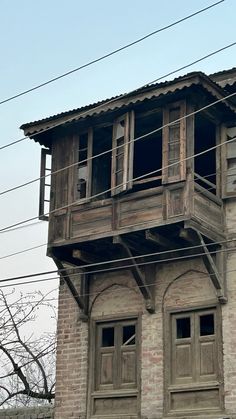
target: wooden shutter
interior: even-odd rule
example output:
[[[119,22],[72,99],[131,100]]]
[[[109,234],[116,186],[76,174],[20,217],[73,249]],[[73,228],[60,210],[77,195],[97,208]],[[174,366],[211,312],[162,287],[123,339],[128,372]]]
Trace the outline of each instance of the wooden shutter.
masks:
[[[121,321],[123,322],[106,323],[98,326],[97,329],[95,361],[95,386],[96,390],[128,389],[137,387],[137,325],[136,321]]]
[[[217,332],[216,325],[216,315],[215,311],[206,310],[195,314],[195,332],[196,348],[195,352],[196,368],[196,381],[200,382],[204,381],[212,381],[217,380],[218,362],[217,350],[216,343]]]
[[[136,323],[130,323],[122,324],[119,331],[119,337],[120,343],[119,347],[120,355],[120,365],[118,366],[119,372],[119,377],[120,381],[119,386],[121,388],[135,388],[137,385],[137,344],[136,346],[137,338],[137,327]]]
[[[41,150],[41,160],[40,181],[40,187],[39,208],[39,218],[40,220],[44,220],[48,221],[49,216],[44,214],[48,214],[50,209],[49,206],[50,202],[51,180],[51,176],[49,176],[51,173],[51,151],[47,149],[43,148]]]
[[[235,140],[228,142],[222,149],[223,158],[226,160],[223,163],[223,169],[225,173],[222,173],[222,177],[223,179],[222,183],[223,189],[223,197],[236,197],[236,138]],[[236,137],[236,127],[227,129],[227,138],[230,140]]]
[[[162,174],[163,178],[163,183],[167,183],[179,181],[185,179],[186,175],[186,161],[184,160],[186,157],[186,119],[182,119],[179,121],[173,122],[186,115],[186,105],[185,101],[180,101],[167,106],[163,112],[163,126],[164,124],[163,133],[163,170]]]
[[[111,195],[117,194],[132,188],[133,168],[134,126],[134,112],[130,112],[120,117],[114,122],[113,129],[112,152],[112,168],[111,191]]]
[[[104,325],[99,325],[97,331],[97,336],[96,355],[95,353],[96,361],[95,375],[96,385],[96,390],[107,390],[115,388],[116,372],[116,362],[117,364],[116,355],[116,346],[117,346],[115,333],[115,329],[114,324],[106,324]]]
[[[172,315],[172,340],[171,363],[171,373],[172,377],[171,382],[174,384],[182,384],[192,382],[194,378],[194,318],[193,314],[187,313],[180,315]]]
[[[218,376],[217,336],[216,319],[216,310],[206,310],[188,313],[172,315],[172,339],[171,362],[172,384],[179,384],[196,383],[216,381]]]

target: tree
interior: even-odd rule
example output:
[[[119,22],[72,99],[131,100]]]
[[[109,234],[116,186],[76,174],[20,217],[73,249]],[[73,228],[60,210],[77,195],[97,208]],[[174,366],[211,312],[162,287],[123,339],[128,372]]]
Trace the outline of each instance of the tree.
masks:
[[[55,309],[51,295],[52,291],[44,295],[40,292],[16,295],[15,291],[5,293],[0,290],[0,401],[0,406],[7,407],[51,403],[55,396]],[[38,336],[36,325],[42,311],[47,311],[54,326],[52,332],[44,332]],[[52,331],[52,324],[50,328]]]

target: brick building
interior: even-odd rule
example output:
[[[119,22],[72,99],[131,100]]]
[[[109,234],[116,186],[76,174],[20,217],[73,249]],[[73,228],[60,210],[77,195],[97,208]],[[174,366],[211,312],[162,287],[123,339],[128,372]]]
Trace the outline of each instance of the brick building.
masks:
[[[236,417],[236,254],[235,250],[236,228],[236,143],[234,139],[236,132],[236,70],[232,69],[208,76],[200,72],[194,72],[167,82],[146,86],[131,93],[21,126],[25,133],[43,146],[42,155],[40,198],[40,219],[46,219],[50,200],[48,255],[53,258],[61,274],[59,300],[55,419],[96,419],[100,418],[119,419],[204,418],[219,419]],[[43,176],[52,172],[51,185]]]

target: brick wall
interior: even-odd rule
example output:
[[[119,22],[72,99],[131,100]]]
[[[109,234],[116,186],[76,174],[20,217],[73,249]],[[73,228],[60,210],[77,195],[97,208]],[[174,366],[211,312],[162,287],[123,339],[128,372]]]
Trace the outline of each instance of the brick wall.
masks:
[[[88,324],[80,320],[78,307],[65,284],[60,286],[59,299],[57,341],[56,383],[55,412],[55,419],[62,419],[72,418],[85,419],[86,403],[87,369],[88,363]],[[79,288],[79,279],[74,280],[75,286]]]
[[[146,311],[144,301],[130,272],[124,271],[119,273],[97,274],[93,279],[90,290],[90,314],[92,319],[115,315],[133,313],[141,313],[141,410],[143,419],[163,419],[164,381],[164,360],[163,333],[165,312],[167,308],[190,308],[194,306],[217,302],[215,291],[203,264],[199,258],[185,261],[157,265],[154,277],[149,280],[155,282],[156,310],[155,314],[150,314]],[[58,331],[57,380],[55,407],[55,419],[85,419],[86,415],[88,375],[88,324],[81,321],[79,315],[79,311],[66,286],[62,285],[60,289],[59,306]],[[228,277],[229,285],[229,303],[223,307],[224,347],[224,359],[226,402],[227,411],[231,414],[236,411],[236,361],[236,334],[231,334],[236,328],[236,309],[236,282],[233,275]],[[236,256],[230,256],[228,267],[236,265]],[[79,280],[75,280],[76,286],[80,285]],[[214,419],[219,418],[224,416],[215,416]]]
[[[5,409],[0,410],[0,418],[5,419],[53,419],[53,407],[49,407],[41,406],[43,407],[25,408]]]

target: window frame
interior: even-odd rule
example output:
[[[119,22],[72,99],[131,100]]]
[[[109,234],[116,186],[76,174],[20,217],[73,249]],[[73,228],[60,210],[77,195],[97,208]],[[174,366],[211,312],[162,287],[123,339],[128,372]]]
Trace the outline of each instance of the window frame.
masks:
[[[50,186],[47,182],[50,177],[51,179],[51,176],[47,176],[52,173],[52,154],[50,149],[42,148],[41,151],[40,173],[40,178],[39,199],[39,219],[44,221],[48,221],[49,219],[49,215],[45,215],[46,212],[47,214],[50,210],[51,198],[50,200],[51,192],[51,183]],[[47,168],[47,156],[51,156],[51,168]],[[46,199],[46,188],[49,187],[49,199]],[[49,210],[47,211],[45,210],[45,206],[47,202],[49,205]]]
[[[164,107],[163,108],[163,124],[162,147],[163,151],[162,160],[162,185],[170,183],[181,181],[186,179],[186,118],[182,117],[186,116],[186,100],[180,100],[182,101],[173,102]],[[179,168],[179,175],[169,175],[169,154],[169,144],[170,132],[171,128],[176,125],[179,125],[179,132],[180,130],[179,139],[179,161],[180,159]],[[180,114],[179,118],[182,118],[179,122],[175,123],[170,123],[170,111],[176,108],[180,108]]]
[[[92,416],[94,399],[104,396],[104,398],[117,397],[124,397],[135,396],[137,399],[137,406],[138,412],[140,411],[141,397],[140,391],[141,389],[141,361],[140,356],[141,352],[141,348],[140,344],[141,340],[141,321],[142,313],[130,313],[125,316],[121,315],[115,315],[111,316],[105,315],[90,319],[90,323],[89,344],[89,360],[88,383],[88,389],[89,401],[88,405],[89,417]],[[102,390],[96,390],[96,384],[97,378],[93,376],[95,372],[96,352],[96,346],[97,332],[96,334],[97,325],[105,325],[114,323],[125,322],[133,322],[136,321],[136,369],[137,373],[136,382],[136,388],[107,389],[106,391]]]
[[[74,170],[74,201],[77,202],[81,203],[86,202],[91,198],[92,184],[92,166],[93,144],[93,128],[91,127],[86,130],[79,133],[74,136],[74,146],[75,154],[74,159],[78,164],[75,165]],[[78,157],[79,155],[80,141],[80,137],[84,135],[87,135],[87,173],[86,192],[85,197],[81,198],[78,196],[79,190],[78,192],[79,175],[78,177],[79,163]]]
[[[219,402],[220,410],[223,409],[223,361],[222,350],[223,346],[222,333],[222,322],[221,309],[219,305],[212,302],[205,305],[193,305],[192,307],[174,308],[169,307],[165,309],[164,314],[164,377],[164,410],[166,414],[177,412],[183,414],[192,413],[196,414],[197,410],[171,410],[171,393],[179,393],[182,391],[194,391],[215,389],[219,389]],[[199,332],[200,330],[200,316],[213,313],[214,313],[215,329],[215,349],[217,361],[217,376],[215,380],[211,379],[207,380],[197,380],[196,375],[194,381],[190,379],[185,382],[180,380],[178,383],[174,383],[172,377],[173,373],[172,368],[172,358],[173,354],[172,341],[172,326],[173,318],[184,318],[190,316],[198,316],[199,320]],[[195,363],[199,363],[199,350],[197,354],[197,362],[196,359],[196,352],[194,349],[192,357]],[[213,335],[201,336],[199,334],[199,340],[206,338],[206,342]],[[197,324],[193,325],[191,320],[191,324],[194,328],[194,335],[196,330]],[[183,338],[182,341],[186,341],[190,338]]]
[[[115,119],[113,123],[112,144],[112,153],[111,176],[111,196],[119,194],[132,188],[133,184],[133,168],[134,146],[134,110],[126,113]],[[123,172],[122,181],[120,184],[117,184],[116,178],[117,172],[117,151],[123,147],[123,160],[122,169],[118,170]],[[118,126],[122,122],[124,122],[124,137],[118,137],[117,138],[117,134]],[[117,142],[120,138],[124,138],[123,142],[124,142],[122,146],[117,146]]]
[[[236,136],[236,126],[230,127],[223,126],[222,129],[221,141],[223,141],[221,154],[222,162],[222,183],[221,181],[222,187],[222,198],[232,198],[236,197],[236,191],[229,191],[227,190],[228,178],[230,176],[228,173],[229,169],[228,166],[228,162],[235,160],[235,164],[234,168],[235,178],[236,180],[236,155],[232,157],[228,155],[228,148],[230,148],[231,144],[236,146],[236,140],[233,141],[229,143],[227,143],[228,135],[230,131],[230,130],[234,130],[235,134],[233,134],[233,138],[234,137]]]

